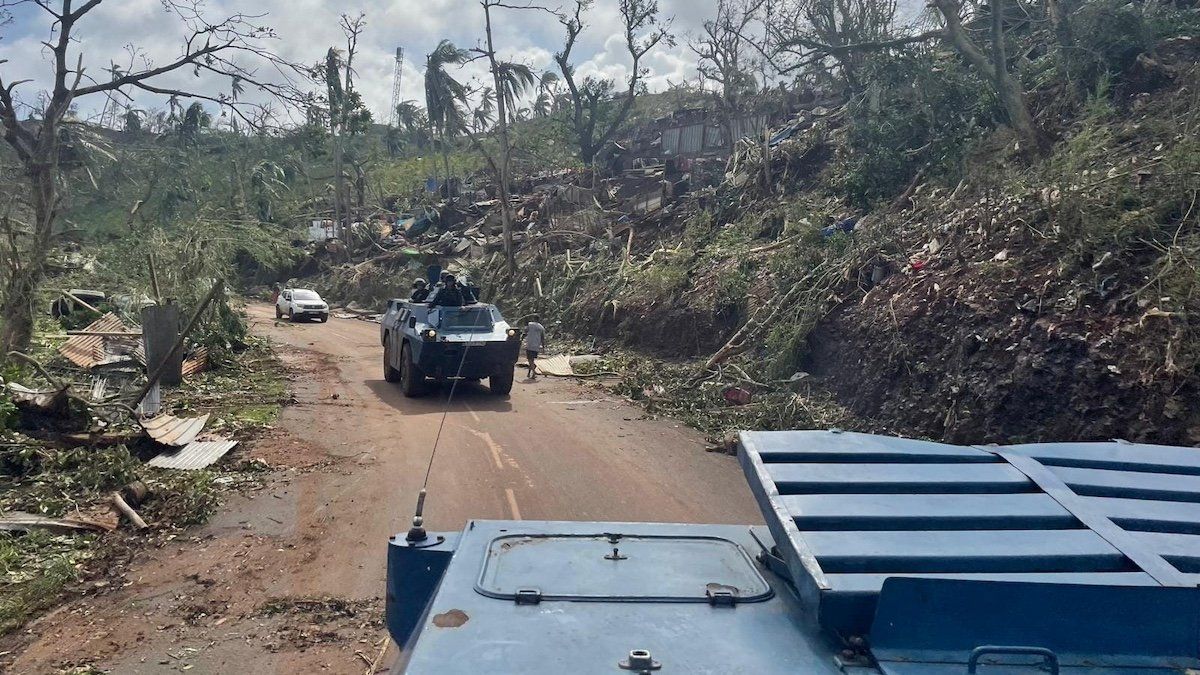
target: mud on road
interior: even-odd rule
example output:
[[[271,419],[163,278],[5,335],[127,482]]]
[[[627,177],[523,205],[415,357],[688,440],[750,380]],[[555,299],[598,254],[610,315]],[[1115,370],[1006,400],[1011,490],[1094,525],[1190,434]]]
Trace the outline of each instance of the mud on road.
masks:
[[[518,381],[509,399],[496,398],[482,385],[460,385],[452,402],[442,393],[410,400],[382,379],[378,324],[332,318],[328,324],[293,324],[275,321],[268,305],[249,307],[255,332],[273,339],[288,370],[295,403],[284,409],[272,434],[234,453],[263,460],[275,469],[263,489],[231,496],[211,523],[143,553],[121,583],[108,585],[35,621],[0,646],[0,667],[15,673],[49,673],[87,665],[119,673],[329,672],[363,674],[374,664],[384,673],[395,652],[381,623],[385,548],[388,536],[407,528],[443,413],[446,418],[429,485],[425,524],[431,529],[459,530],[468,518],[755,523],[761,519],[733,457],[704,452],[703,437],[674,421],[647,419],[642,411],[593,387],[560,380]]]

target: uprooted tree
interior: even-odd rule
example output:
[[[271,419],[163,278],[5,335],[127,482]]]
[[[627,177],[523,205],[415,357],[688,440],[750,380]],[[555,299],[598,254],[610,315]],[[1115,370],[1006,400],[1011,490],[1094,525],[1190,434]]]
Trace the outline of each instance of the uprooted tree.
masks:
[[[620,0],[619,7],[622,20],[625,44],[631,59],[631,64],[625,93],[614,97],[615,81],[587,76],[581,81],[577,79],[575,68],[571,63],[572,51],[579,37],[586,27],[584,16],[591,7],[594,0],[576,0],[573,13],[558,16],[566,32],[564,48],[553,56],[560,69],[570,97],[571,109],[569,120],[578,147],[580,160],[589,164],[601,148],[610,141],[629,115],[640,84],[647,72],[641,60],[659,44],[674,45],[674,39],[669,30],[670,20],[660,20],[657,0]]]
[[[185,31],[179,55],[157,66],[145,58],[142,66],[103,80],[87,75],[83,54],[76,49],[80,24],[103,0],[49,2],[45,0],[0,0],[0,11],[26,4],[44,11],[50,24],[46,43],[52,67],[43,95],[44,105],[36,111],[23,103],[17,89],[32,80],[15,80],[0,71],[0,110],[5,140],[13,150],[28,183],[32,222],[21,226],[13,217],[4,219],[9,260],[0,307],[0,361],[12,350],[23,350],[31,340],[33,324],[33,303],[54,247],[62,197],[59,185],[60,155],[64,130],[73,125],[72,110],[82,99],[106,97],[130,101],[129,89],[172,97],[205,100],[225,107],[252,126],[264,117],[247,115],[246,108],[262,109],[264,105],[234,101],[224,94],[207,94],[165,82],[178,82],[177,73],[191,70],[196,77],[213,76],[236,79],[280,100],[295,101],[300,97],[286,76],[281,83],[262,80],[244,63],[270,61],[279,73],[298,74],[300,70],[276,57],[265,45],[275,35],[271,28],[258,24],[257,17],[236,13],[214,21],[206,16],[202,0],[164,0],[163,7],[178,18]],[[30,119],[22,121],[20,116],[28,111]]]

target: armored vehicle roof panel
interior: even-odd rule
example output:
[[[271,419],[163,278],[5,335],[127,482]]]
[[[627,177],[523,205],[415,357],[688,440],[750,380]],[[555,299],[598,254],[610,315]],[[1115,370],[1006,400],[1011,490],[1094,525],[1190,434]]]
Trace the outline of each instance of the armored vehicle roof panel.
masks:
[[[1081,584],[1096,586],[1195,586],[1200,574],[1200,450],[1119,442],[1036,444],[1008,446],[962,446],[834,431],[742,432],[738,457],[796,588],[823,626],[841,634],[867,634],[883,582],[890,577],[909,577]]]

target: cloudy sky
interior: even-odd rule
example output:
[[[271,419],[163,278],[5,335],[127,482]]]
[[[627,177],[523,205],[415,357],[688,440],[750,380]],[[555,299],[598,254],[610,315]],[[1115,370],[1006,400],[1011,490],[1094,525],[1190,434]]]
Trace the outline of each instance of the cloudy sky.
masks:
[[[356,84],[378,120],[386,121],[391,94],[396,46],[406,50],[401,99],[423,100],[422,73],[425,55],[444,37],[465,48],[477,46],[483,34],[483,10],[476,0],[365,0],[336,2],[327,0],[205,0],[206,14],[213,19],[240,12],[267,15],[259,21],[274,28],[278,34],[272,49],[287,60],[315,64],[330,46],[345,44],[338,23],[340,14],[366,13],[367,26],[355,61]],[[71,60],[81,51],[87,74],[106,79],[102,71],[112,61],[127,63],[126,44],[138,45],[159,65],[179,55],[185,30],[177,17],[164,11],[160,0],[106,0],[78,24]],[[29,78],[34,80],[17,90],[24,101],[34,102],[51,69],[43,42],[50,34],[50,16],[31,3],[13,7],[11,21],[0,29],[0,67],[0,74],[6,82]],[[563,28],[551,17],[541,12],[494,9],[495,39],[503,57],[529,64],[537,71],[553,68],[552,55],[561,45]],[[588,16],[588,27],[574,51],[579,74],[625,78],[628,65],[616,0],[598,0]],[[695,58],[681,41],[675,48],[658,48],[644,63],[650,70],[649,86],[654,90],[695,77]],[[663,15],[673,18],[672,30],[679,36],[696,29],[715,9],[716,0],[660,0]],[[189,71],[173,75],[163,82],[213,94],[228,91],[229,81],[210,78],[195,79]],[[148,109],[165,107],[165,98],[138,92],[136,106]],[[100,108],[104,101],[78,102],[83,113]],[[477,65],[463,75],[468,80],[482,72]],[[570,6],[570,0],[551,0],[555,6]]]

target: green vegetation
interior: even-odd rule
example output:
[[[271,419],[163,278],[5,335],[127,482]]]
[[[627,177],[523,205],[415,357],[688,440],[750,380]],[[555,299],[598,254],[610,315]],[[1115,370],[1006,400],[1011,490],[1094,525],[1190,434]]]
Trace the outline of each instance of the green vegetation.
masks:
[[[0,595],[0,636],[18,628],[39,612],[54,605],[66,587],[79,579],[79,568],[92,557],[96,535],[53,535],[41,530],[24,534],[0,532],[0,581],[3,585]]]

